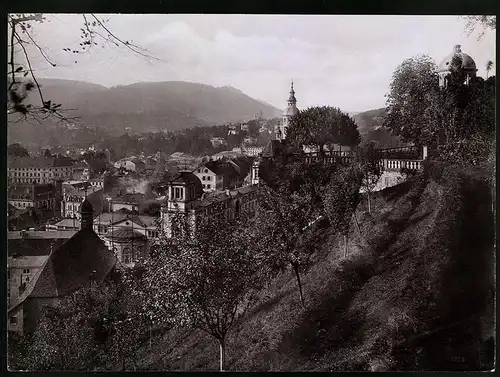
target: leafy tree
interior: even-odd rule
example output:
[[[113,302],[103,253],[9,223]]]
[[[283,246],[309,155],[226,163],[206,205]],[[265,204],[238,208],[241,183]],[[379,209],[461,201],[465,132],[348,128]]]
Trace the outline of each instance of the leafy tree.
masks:
[[[360,200],[360,189],[362,181],[362,175],[360,170],[356,165],[352,164],[341,168],[332,177],[323,192],[323,204],[325,213],[332,227],[342,235],[344,239],[344,257],[347,257],[347,246],[350,221],[355,211]]]
[[[245,310],[245,303],[251,290],[255,286],[258,266],[252,252],[252,247],[248,241],[248,233],[240,220],[229,218],[224,204],[213,204],[211,218],[198,219],[194,233],[189,219],[180,215],[172,219],[172,236],[164,239],[155,247],[150,256],[143,261],[145,271],[143,284],[147,293],[146,308],[154,319],[164,321],[175,326],[199,329],[211,335],[218,341],[220,350],[220,371],[226,370],[225,359],[228,333],[237,319]]]
[[[358,144],[360,140],[360,136],[355,121],[348,115],[337,108],[326,106],[320,107],[311,107],[300,112],[291,118],[286,138],[289,143],[295,145],[306,145],[315,146],[318,150],[323,154],[325,145],[331,146],[335,144],[354,146]]]
[[[471,79],[468,85],[464,84],[465,78],[464,73],[461,69],[461,55],[457,55],[451,60],[448,84],[443,88],[439,88],[436,67],[429,57],[416,57],[405,60],[395,71],[388,96],[388,116],[384,125],[394,134],[402,137],[405,142],[414,142],[417,146],[426,145],[434,156],[442,159],[451,160],[461,159],[470,160],[472,156],[463,155],[464,147],[471,138],[479,139],[474,135],[478,134],[482,135],[480,139],[492,138],[495,115],[494,105],[495,101],[495,80],[492,76],[486,81],[479,77]]]
[[[485,65],[486,72],[487,74],[486,78],[490,77],[489,76],[489,74],[494,64],[494,62],[490,60],[488,60]]]
[[[387,98],[387,116],[383,126],[390,130],[392,134],[402,137],[404,142],[418,142],[429,145],[432,137],[427,128],[427,120],[424,116],[425,111],[431,105],[434,98],[438,91],[438,84],[437,67],[429,56],[423,55],[404,60],[400,66],[394,71]]]
[[[21,144],[17,143],[12,143],[14,144],[10,144],[7,148],[7,153],[9,157],[25,157],[29,156],[29,153],[26,148],[24,148]]]
[[[496,30],[496,16],[480,15],[478,16],[464,16],[467,22],[466,26],[466,30],[469,36],[478,28],[481,28],[480,34],[477,36],[479,41],[484,35],[486,30]]]
[[[305,306],[303,290],[300,273],[302,269],[308,265],[311,256],[314,251],[315,222],[318,218],[313,202],[304,194],[292,193],[282,188],[273,189],[264,185],[260,198],[258,214],[254,224],[256,230],[254,243],[259,251],[258,253],[261,266],[267,267],[263,270],[268,277],[291,266],[296,277],[301,305]]]
[[[53,307],[46,307],[35,331],[30,338],[25,351],[24,365],[19,365],[23,369],[42,371],[50,370],[87,371],[126,369],[126,360],[130,359],[135,363],[136,352],[145,331],[144,318],[140,316],[139,304],[131,300],[130,292],[126,291],[125,287],[112,281],[102,283],[93,282],[89,285],[73,293]]]
[[[361,175],[362,173],[361,187],[367,196],[368,212],[371,213],[371,195],[382,173],[379,161],[379,156],[374,144],[371,140],[363,143],[358,147],[356,152],[357,162],[359,165]]]

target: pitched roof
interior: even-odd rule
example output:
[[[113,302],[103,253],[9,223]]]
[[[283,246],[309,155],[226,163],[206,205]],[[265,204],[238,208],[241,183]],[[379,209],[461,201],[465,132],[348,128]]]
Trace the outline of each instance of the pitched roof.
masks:
[[[123,195],[115,197],[112,202],[113,203],[136,203],[136,204],[144,200],[146,195],[142,193],[137,192],[135,193],[124,193]]]
[[[225,163],[218,161],[209,161],[199,166],[199,168],[205,167],[206,168],[217,175],[224,175],[226,171],[226,168]]]
[[[105,160],[97,159],[88,159],[90,160],[86,161],[90,168],[95,172],[99,172],[107,169],[107,163]]]
[[[56,167],[68,167],[73,166],[73,162],[70,158],[62,156],[58,156],[54,158],[53,166]]]
[[[63,243],[67,241],[67,238],[56,238],[50,239],[9,239],[7,243],[8,253],[9,256],[32,256],[49,255],[51,251],[62,245]],[[77,232],[72,231],[73,236]],[[46,232],[49,233],[59,233],[57,232]]]
[[[72,227],[74,226],[80,229],[80,220],[78,219],[72,219],[66,218],[54,224],[56,226],[68,227]]]
[[[45,231],[8,231],[8,240],[24,239],[25,240],[32,239],[30,240],[51,239],[68,239],[72,237],[77,232],[71,231],[53,231],[49,232]]]
[[[102,281],[108,274],[116,264],[116,258],[113,252],[110,251],[92,229],[87,228],[78,232],[57,249],[53,251],[43,269],[29,297],[57,297],[69,294],[83,286],[91,280],[98,281]]]
[[[130,160],[132,162],[137,165],[137,164],[141,165],[145,165],[144,162],[137,158],[134,158]]]
[[[233,198],[239,195],[244,195],[258,190],[258,186],[246,186],[244,187],[240,187],[233,190],[229,190],[229,197],[227,191],[217,191],[212,193],[208,195],[202,200],[196,203],[197,206],[202,207],[206,207],[211,205],[217,202],[222,202],[231,198]]]
[[[15,158],[8,158],[8,168],[46,168],[53,167],[55,159],[54,157],[46,158],[21,157]]]
[[[203,194],[203,190],[201,181],[200,180],[196,175],[189,171],[182,171],[172,179],[169,183],[169,185],[172,184],[184,184],[182,183],[190,184],[194,184],[195,188],[195,197],[199,197]]]
[[[47,255],[38,255],[34,256],[28,256],[12,257],[8,257],[7,264],[8,268],[38,268],[43,266],[50,256]]]
[[[122,227],[124,228],[115,229],[107,234],[106,237],[107,238],[120,241],[121,240],[146,240],[146,236],[138,231],[131,228],[126,227]]]
[[[144,215],[129,215],[125,213],[117,212],[112,213],[103,213],[95,218],[93,222],[94,225],[99,224],[108,226],[111,225],[116,224],[125,220],[128,219],[141,226],[146,227],[151,227],[156,226],[159,220],[157,217]]]

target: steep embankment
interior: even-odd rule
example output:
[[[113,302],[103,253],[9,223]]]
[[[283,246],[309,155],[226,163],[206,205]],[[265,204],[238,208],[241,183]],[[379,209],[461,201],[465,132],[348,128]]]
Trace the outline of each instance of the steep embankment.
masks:
[[[493,307],[494,284],[493,269],[493,216],[491,206],[491,189],[485,175],[465,173],[453,168],[434,167],[413,180],[380,193],[374,198],[372,215],[358,209],[360,230],[352,223],[350,253],[347,259],[341,258],[340,240],[326,230],[314,262],[304,275],[307,310],[300,309],[293,273],[284,273],[260,293],[259,301],[234,328],[228,341],[227,364],[229,370],[273,371],[404,370],[464,370],[491,369],[493,361],[494,312]],[[186,370],[218,370],[218,350],[216,342],[202,332],[172,331],[155,340],[153,350],[144,349],[143,367],[149,369]]]

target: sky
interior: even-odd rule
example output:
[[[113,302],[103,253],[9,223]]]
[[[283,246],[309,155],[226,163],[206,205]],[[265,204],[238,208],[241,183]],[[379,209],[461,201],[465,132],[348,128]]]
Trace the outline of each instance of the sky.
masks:
[[[45,23],[33,25],[30,33],[57,67],[52,67],[31,45],[32,65],[39,77],[57,78],[86,81],[111,86],[150,81],[190,81],[216,86],[232,86],[252,97],[269,103],[280,109],[285,108],[291,80],[294,84],[299,108],[321,105],[335,106],[352,113],[385,106],[385,98],[394,70],[404,59],[421,54],[428,54],[438,64],[453,51],[453,45],[461,44],[463,51],[473,57],[479,70],[478,75],[485,77],[485,63],[489,60],[495,61],[495,33],[488,30],[478,42],[478,32],[468,36],[465,27],[466,21],[457,16],[310,15],[303,16],[285,15],[126,15],[118,14],[97,16],[110,20],[105,24],[116,36],[140,46],[157,59],[149,61],[125,48],[102,43],[83,54],[74,54],[61,50],[66,47],[78,47],[83,15],[47,14]]]

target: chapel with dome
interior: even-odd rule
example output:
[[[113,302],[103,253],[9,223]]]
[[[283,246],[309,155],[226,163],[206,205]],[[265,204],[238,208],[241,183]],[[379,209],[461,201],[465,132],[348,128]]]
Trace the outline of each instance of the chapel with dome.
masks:
[[[455,59],[461,63],[459,68],[462,73],[464,73],[464,84],[468,86],[472,79],[476,77],[477,70],[475,62],[471,56],[463,52],[460,45],[455,45],[453,52],[448,55],[438,66],[439,84],[440,88],[445,88],[447,86],[449,78],[451,71],[453,60]]]

